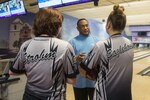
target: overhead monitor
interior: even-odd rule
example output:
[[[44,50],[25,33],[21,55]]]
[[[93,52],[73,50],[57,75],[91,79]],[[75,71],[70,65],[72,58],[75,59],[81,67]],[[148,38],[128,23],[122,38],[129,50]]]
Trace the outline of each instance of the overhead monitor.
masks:
[[[81,0],[79,1],[84,3],[87,2],[95,1],[93,0]]]
[[[62,0],[38,0],[38,4],[39,8],[52,7],[57,7],[62,6]]]
[[[94,1],[92,0],[37,0],[38,2],[39,9],[40,8],[51,7],[55,8],[65,6],[73,5],[74,4],[78,4],[88,2]]]
[[[16,15],[25,14],[26,13],[24,4],[23,0],[10,0],[9,2],[10,10],[12,15]]]
[[[62,4],[65,5],[73,4],[80,3],[80,0],[62,0]]]
[[[3,18],[11,16],[10,8],[9,7],[9,3],[7,2],[3,3],[1,3],[0,6],[0,18]]]

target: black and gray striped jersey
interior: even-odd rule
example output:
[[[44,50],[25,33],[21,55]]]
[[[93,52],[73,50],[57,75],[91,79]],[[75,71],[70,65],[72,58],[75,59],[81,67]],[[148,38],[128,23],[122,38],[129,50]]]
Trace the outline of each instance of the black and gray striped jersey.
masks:
[[[73,50],[72,46],[67,42],[56,38],[44,37],[36,37],[23,43],[18,54],[15,59],[14,62],[13,66],[9,69],[13,72],[18,73],[26,72],[25,73],[27,77],[26,89],[31,91],[39,95],[46,96],[50,99],[48,100],[65,100],[66,84],[66,79],[69,78],[75,78],[76,76],[76,70],[73,64],[74,51]]]
[[[104,41],[96,43],[96,44],[93,49],[92,49],[88,55],[85,60],[83,60],[81,64],[83,68],[87,70],[87,73],[92,73],[90,72],[94,67],[95,69],[95,66],[98,71],[97,80],[95,88],[94,100],[132,100],[131,92],[131,88],[133,65],[133,55],[134,57],[133,50],[133,45],[131,41],[121,35],[116,35],[112,36],[108,39]]]

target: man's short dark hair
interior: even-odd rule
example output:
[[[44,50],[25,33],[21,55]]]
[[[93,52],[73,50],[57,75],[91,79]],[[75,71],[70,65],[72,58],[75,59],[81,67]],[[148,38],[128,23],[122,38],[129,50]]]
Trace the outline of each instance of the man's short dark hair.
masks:
[[[85,20],[88,22],[88,20],[84,18],[80,18],[82,19],[78,19],[77,24],[78,27],[80,22],[80,21]]]

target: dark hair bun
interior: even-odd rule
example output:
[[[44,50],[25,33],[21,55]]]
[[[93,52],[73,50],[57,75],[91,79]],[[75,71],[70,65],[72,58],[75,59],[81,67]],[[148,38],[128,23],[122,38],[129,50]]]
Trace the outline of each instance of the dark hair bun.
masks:
[[[123,6],[119,6],[118,4],[116,5],[114,5],[113,10],[114,10],[114,14],[123,14],[124,10],[125,10]]]
[[[114,30],[123,30],[125,28],[126,22],[126,15],[124,13],[124,7],[123,6],[119,6],[119,4],[117,4],[113,6],[113,10],[110,14],[108,18],[108,21],[111,21],[112,25]]]
[[[119,5],[114,5],[113,10],[116,11],[119,9]]]

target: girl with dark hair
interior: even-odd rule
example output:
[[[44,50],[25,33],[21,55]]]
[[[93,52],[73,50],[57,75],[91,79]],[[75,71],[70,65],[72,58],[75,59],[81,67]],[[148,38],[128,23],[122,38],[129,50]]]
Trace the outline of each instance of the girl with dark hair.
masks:
[[[85,59],[81,62],[80,66],[84,69],[86,70],[86,72],[85,76],[88,78],[95,78],[95,76],[97,76],[95,80],[97,81],[96,83],[94,96],[93,100],[132,100],[131,89],[132,76],[133,68],[133,55],[134,57],[133,50],[133,45],[131,41],[125,37],[121,35],[121,34],[125,27],[126,23],[126,16],[124,13],[124,7],[117,5],[115,5],[113,9],[113,10],[108,17],[106,25],[106,30],[110,37],[106,40],[98,42],[96,44]]]

